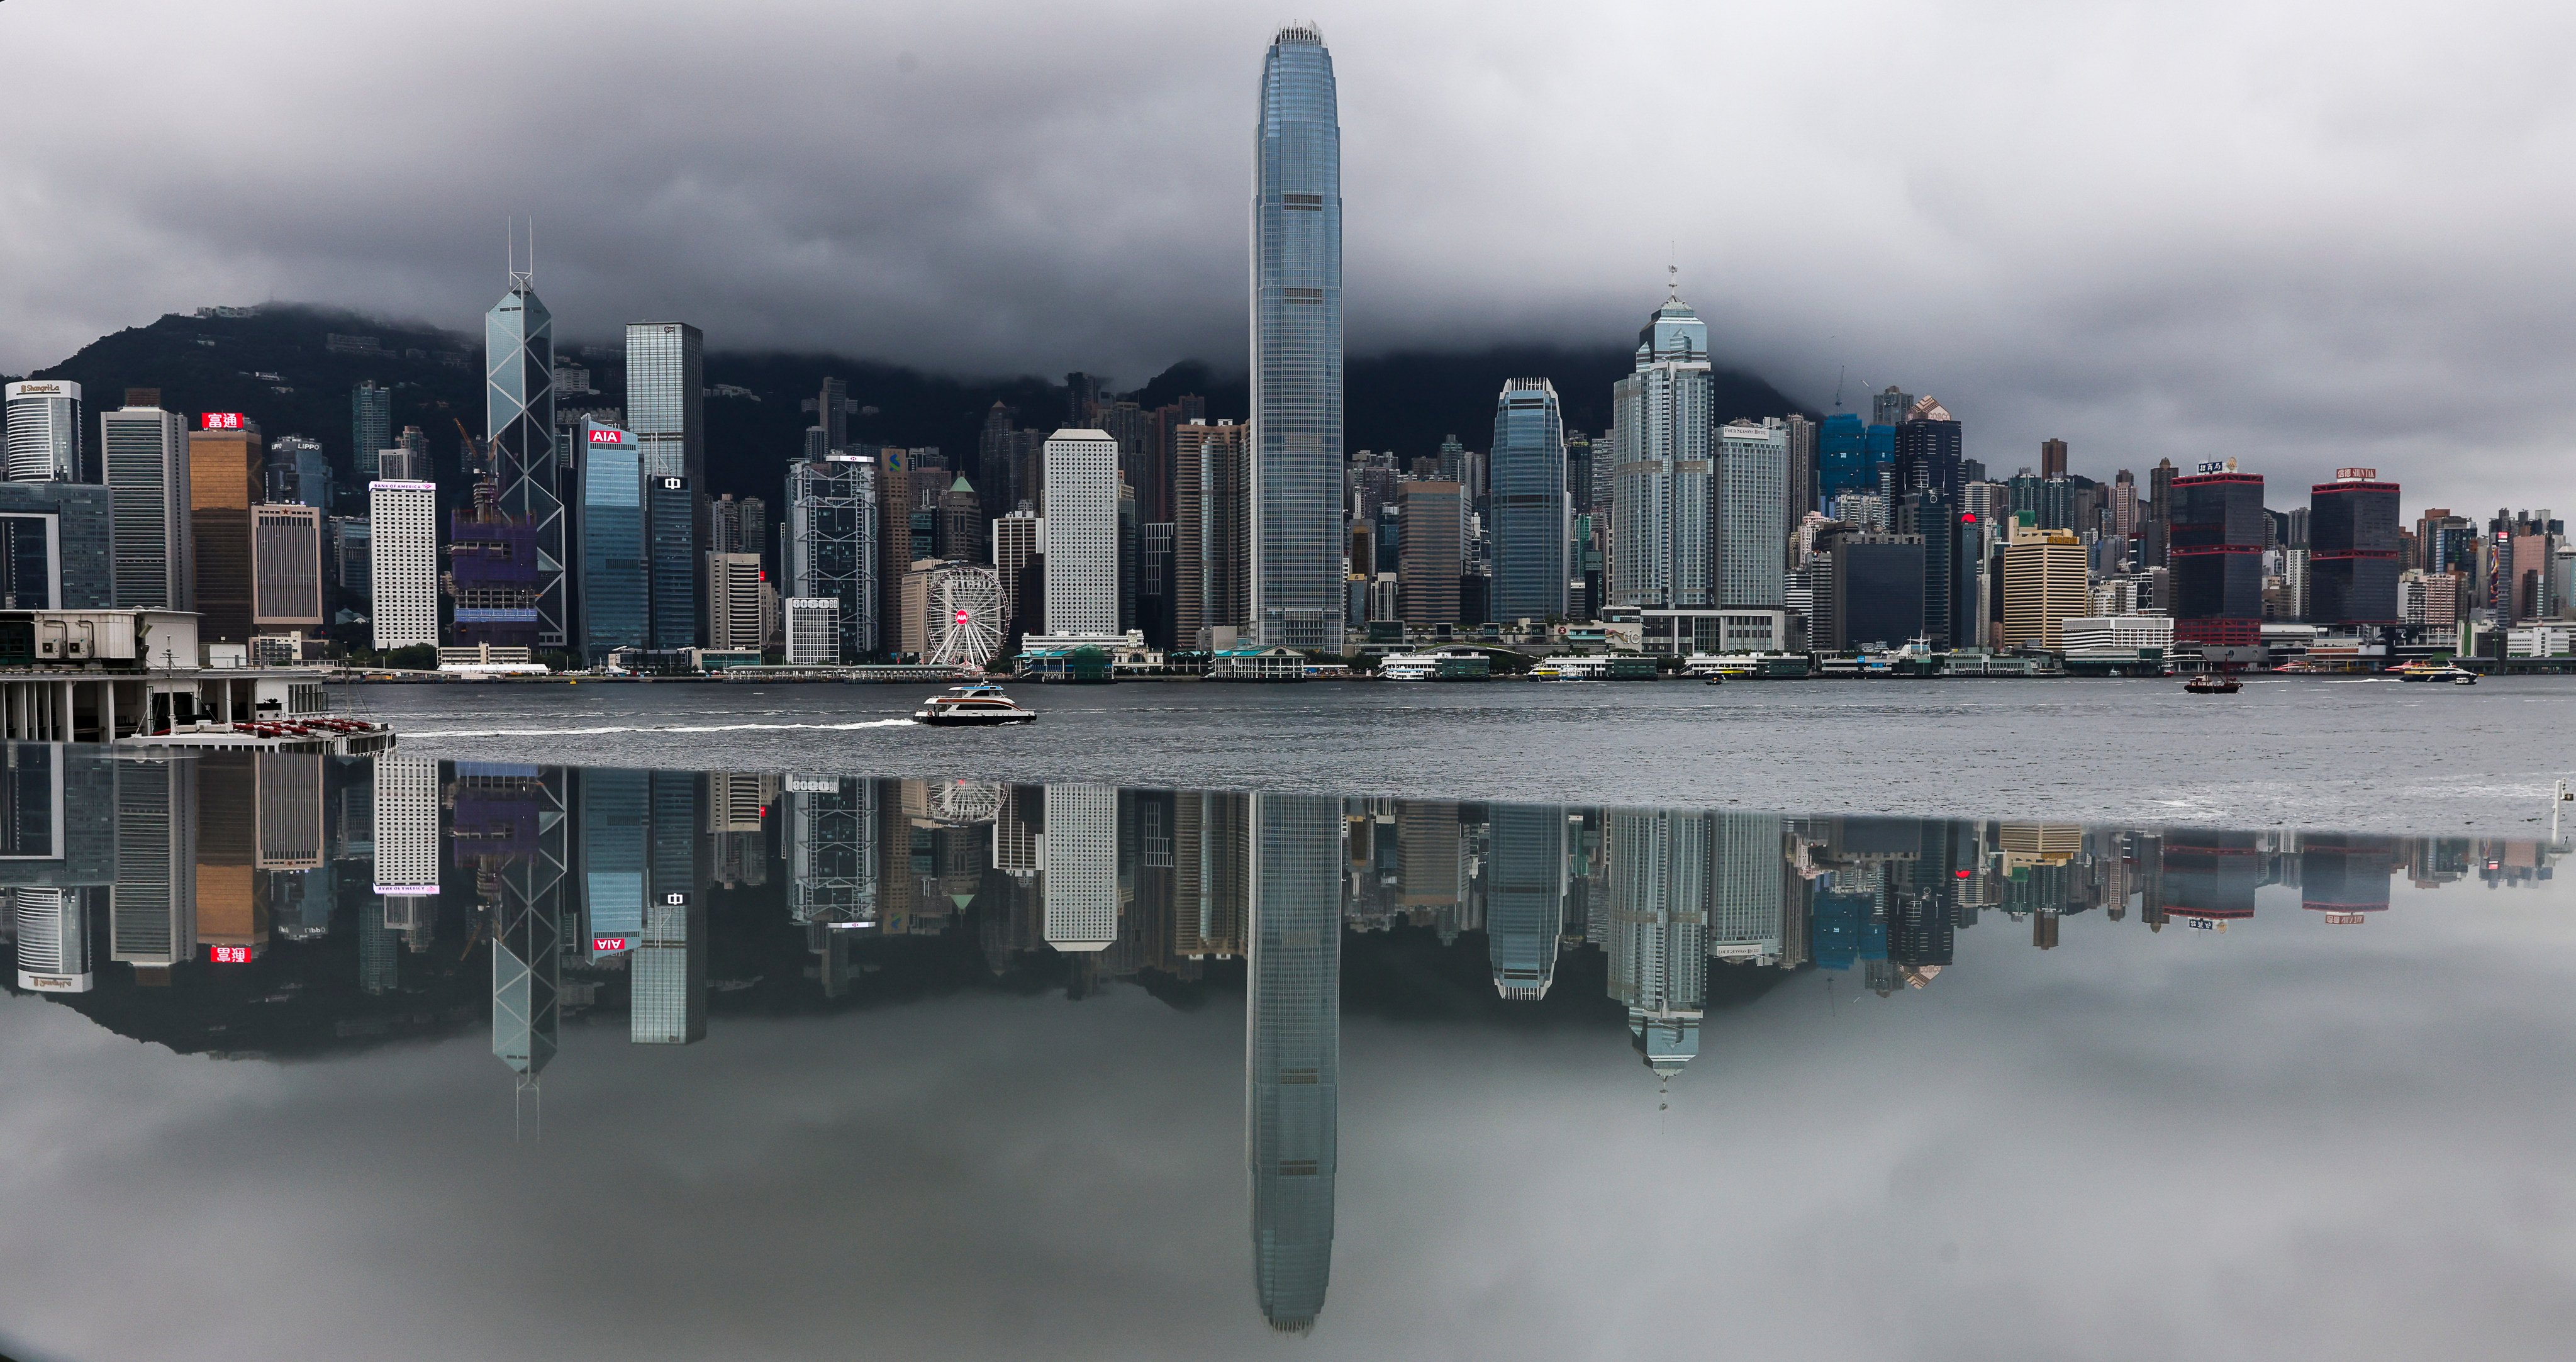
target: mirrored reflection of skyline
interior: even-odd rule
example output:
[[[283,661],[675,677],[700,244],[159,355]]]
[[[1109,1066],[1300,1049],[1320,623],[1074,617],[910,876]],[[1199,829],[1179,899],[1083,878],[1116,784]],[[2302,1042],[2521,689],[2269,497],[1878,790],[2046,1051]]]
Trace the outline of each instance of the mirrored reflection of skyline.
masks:
[[[1487,1018],[1537,1014],[1628,1032],[1644,1099],[1729,1056],[1707,1029],[1714,1012],[1809,969],[1894,1002],[1999,949],[2082,950],[2068,918],[2150,935],[2363,928],[2391,909],[2393,884],[2514,889],[2550,879],[2563,845],[2528,839],[2422,838],[1421,801],[802,775],[599,770],[393,757],[374,762],[240,753],[130,758],[19,744],[0,769],[0,869],[17,991],[51,994],[117,1032],[231,1059],[320,1054],[394,1039],[488,1034],[496,1094],[512,1099],[520,1134],[536,1133],[538,1091],[574,1028],[622,1027],[630,1046],[691,1046],[733,1018],[870,1008],[979,988],[1084,998],[1127,988],[1191,1009],[1243,995],[1244,1135],[1254,1297],[1273,1328],[1301,1333],[1324,1313],[1334,1264],[1342,1015],[1347,1007],[1398,1016],[1464,981]]]

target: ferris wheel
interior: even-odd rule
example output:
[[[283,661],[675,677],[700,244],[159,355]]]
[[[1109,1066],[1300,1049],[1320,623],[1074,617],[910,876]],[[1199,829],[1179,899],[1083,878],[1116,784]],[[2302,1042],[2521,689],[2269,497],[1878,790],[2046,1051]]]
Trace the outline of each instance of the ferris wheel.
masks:
[[[960,564],[939,570],[930,582],[930,646],[925,661],[935,665],[983,666],[1001,651],[1003,614],[999,574],[991,568]]]

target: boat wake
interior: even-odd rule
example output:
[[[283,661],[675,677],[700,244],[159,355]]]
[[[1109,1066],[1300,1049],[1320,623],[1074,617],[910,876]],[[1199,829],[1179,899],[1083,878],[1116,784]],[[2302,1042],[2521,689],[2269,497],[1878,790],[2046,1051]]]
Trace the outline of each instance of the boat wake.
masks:
[[[509,728],[405,731],[400,735],[404,741],[449,738],[584,736],[627,734],[700,734],[751,731],[846,731],[913,726],[907,717],[837,723],[743,723],[712,725],[614,725],[542,728]]]

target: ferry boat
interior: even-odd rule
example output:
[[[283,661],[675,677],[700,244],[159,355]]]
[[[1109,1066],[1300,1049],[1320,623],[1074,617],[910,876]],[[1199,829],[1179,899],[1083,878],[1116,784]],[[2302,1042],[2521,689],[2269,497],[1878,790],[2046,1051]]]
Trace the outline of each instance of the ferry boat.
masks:
[[[1469,651],[1442,651],[1430,653],[1389,655],[1381,661],[1378,673],[1382,680],[1413,682],[1489,679],[1491,672],[1491,660],[1486,654]]]
[[[2402,682],[2445,682],[2453,684],[2475,685],[2478,674],[2446,661],[2414,661],[2397,668],[2396,673]]]
[[[951,688],[945,693],[930,698],[911,716],[914,722],[934,726],[991,726],[1033,722],[1037,715],[1009,698],[997,684],[971,684]]]
[[[2221,673],[2204,673],[2191,677],[2186,683],[2185,690],[2192,694],[2235,694],[2241,690],[2241,684],[2232,676]]]
[[[1613,680],[1653,680],[1659,675],[1655,659],[1642,653],[1563,654],[1544,660],[1532,668],[1528,674],[1531,680],[1573,682],[1587,682]]]

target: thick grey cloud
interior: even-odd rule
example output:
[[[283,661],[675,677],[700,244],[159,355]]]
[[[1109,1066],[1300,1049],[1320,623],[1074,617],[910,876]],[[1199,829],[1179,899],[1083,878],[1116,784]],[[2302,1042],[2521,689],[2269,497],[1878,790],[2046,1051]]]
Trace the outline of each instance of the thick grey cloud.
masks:
[[[1614,341],[1656,300],[1669,250],[1731,359],[1822,405],[1836,379],[1937,393],[1969,423],[1971,451],[2007,472],[2060,434],[2086,472],[2234,454],[2291,487],[2355,461],[2408,482],[2410,506],[2561,503],[2576,197],[2558,171],[2576,150],[2576,113],[2562,76],[2576,52],[2576,11],[2535,1],[2047,4],[2013,0],[1832,0],[1811,4],[1314,4],[1295,13],[1173,0],[1081,7],[750,0],[720,6],[459,0],[433,5],[19,0],[0,12],[0,39],[13,53],[0,177],[0,368],[48,363],[100,331],[202,303],[289,297],[467,323],[498,287],[503,216],[539,219],[541,288],[575,335],[654,315],[698,319],[718,347],[825,347],[968,371],[1098,369],[1133,380],[1185,354],[1239,361],[1252,98],[1262,45],[1279,17],[1319,17],[1341,73],[1353,346]]]
[[[2562,1356],[2570,1293],[2565,1132],[2576,1111],[2566,1004],[2572,925],[2560,892],[2399,888],[2393,908],[2362,926],[2327,926],[2281,890],[2227,934],[2070,918],[2057,950],[2031,950],[2025,927],[1990,913],[1928,990],[1880,1000],[1811,971],[1709,1024],[1664,1113],[1614,1016],[1580,1031],[1407,1024],[1345,1013],[1333,1288],[1303,1355],[1338,1357],[2541,1358]],[[545,1079],[543,1140],[512,1143],[511,1079],[479,1037],[310,1063],[213,1062],[119,1039],[42,998],[1,999],[0,1336],[35,1362],[176,1357],[1279,1357],[1253,1301],[1243,1162],[1242,1012],[1224,1004],[1178,1014],[1123,988],[1094,999],[966,997],[802,1022],[721,1017],[687,1050],[627,1046],[621,1021],[575,1026]]]

